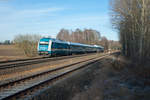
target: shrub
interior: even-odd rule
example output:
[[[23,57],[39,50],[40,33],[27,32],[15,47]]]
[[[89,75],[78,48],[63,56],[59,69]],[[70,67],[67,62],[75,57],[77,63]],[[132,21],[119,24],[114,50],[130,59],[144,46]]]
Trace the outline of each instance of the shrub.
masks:
[[[37,44],[39,40],[41,37],[40,35],[32,34],[33,35],[27,34],[23,35],[19,35],[15,36],[14,42],[17,47],[22,49],[24,51],[25,55],[29,57],[33,57],[37,55]]]

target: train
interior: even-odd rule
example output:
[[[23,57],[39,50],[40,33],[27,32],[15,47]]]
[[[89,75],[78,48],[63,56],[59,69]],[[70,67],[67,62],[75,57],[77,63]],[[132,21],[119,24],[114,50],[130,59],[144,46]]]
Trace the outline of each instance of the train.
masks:
[[[48,38],[44,37],[39,40],[37,50],[39,55],[57,56],[66,55],[78,54],[91,53],[102,52],[104,51],[104,47],[96,45],[90,45],[78,43],[69,42],[56,39],[52,38]]]

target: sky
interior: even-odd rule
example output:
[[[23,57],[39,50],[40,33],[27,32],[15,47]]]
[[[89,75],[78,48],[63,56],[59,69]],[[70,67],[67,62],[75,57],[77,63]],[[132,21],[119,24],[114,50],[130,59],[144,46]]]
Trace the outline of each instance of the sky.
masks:
[[[75,30],[76,28],[85,29],[85,28],[90,29],[94,29],[100,32],[102,36],[106,36],[108,39],[113,40],[118,40],[118,36],[117,33],[112,27],[110,20],[110,13],[109,0],[0,0],[0,41],[9,40],[13,40],[16,35],[21,34],[38,34],[44,36],[50,36],[55,38],[58,32],[63,28],[71,30]]]

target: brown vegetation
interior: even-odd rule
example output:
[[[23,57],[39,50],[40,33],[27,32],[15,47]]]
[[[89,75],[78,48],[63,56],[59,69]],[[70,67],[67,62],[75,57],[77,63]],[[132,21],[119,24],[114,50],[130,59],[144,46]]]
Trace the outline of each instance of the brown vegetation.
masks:
[[[149,20],[150,12],[150,0],[111,0],[111,5],[112,15],[112,22],[115,28],[119,31],[120,41],[121,42],[124,55],[133,58],[134,61],[136,59],[141,61],[142,62],[149,59],[150,57],[150,51],[149,53],[150,47],[150,31],[149,26],[150,18]]]
[[[93,72],[95,75],[93,78],[93,80],[91,86],[85,86],[87,87],[85,91],[79,92],[81,93],[76,94],[72,100],[142,100],[149,100],[150,98],[149,94],[150,92],[150,88],[149,84],[150,80],[149,78],[141,77],[138,76],[136,72],[136,74],[133,72],[137,70],[136,67],[135,66],[135,70],[132,65],[131,67],[131,62],[127,59],[125,57],[116,55],[117,56],[112,56],[102,61],[101,62],[101,66],[100,68]],[[141,71],[138,70],[140,73]]]
[[[31,57],[38,55],[37,54],[37,45],[39,44],[37,44],[39,40],[41,37],[41,36],[33,34],[35,35],[33,35],[25,34],[27,35],[19,35],[15,37],[14,42],[16,46],[23,50],[25,55]]]

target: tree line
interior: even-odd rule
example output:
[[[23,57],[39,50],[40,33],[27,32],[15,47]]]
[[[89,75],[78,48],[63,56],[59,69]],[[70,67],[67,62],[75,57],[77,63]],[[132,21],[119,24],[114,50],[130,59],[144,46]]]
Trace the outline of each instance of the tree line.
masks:
[[[70,31],[66,29],[61,29],[57,36],[55,37],[58,39],[67,41],[80,43],[89,44],[95,44],[99,41],[101,37],[99,32],[95,30],[90,29],[86,29],[82,31],[83,30],[77,29],[74,31]]]
[[[135,59],[140,61],[142,62],[148,60],[150,57],[150,27],[149,29],[150,25],[150,0],[111,0],[110,4],[111,6],[111,13],[112,23],[115,29],[117,29],[120,37],[120,43],[122,44],[122,48],[123,54],[135,60]]]
[[[86,29],[82,30],[77,28],[75,31],[65,29],[61,29],[57,35],[56,38],[62,40],[66,41],[79,43],[93,45],[100,45],[104,47],[106,51],[107,50],[110,48],[114,48],[118,47],[118,49],[120,45],[117,43],[119,42],[113,41],[108,40],[105,36],[101,36],[100,32],[99,32],[96,30],[90,29]]]
[[[106,37],[102,36],[101,36],[100,32],[97,31],[92,29],[83,29],[85,30],[76,29],[75,31],[71,31],[66,29],[61,29],[58,33],[56,37],[58,39],[71,42],[87,44],[94,45],[99,45],[103,46],[105,50],[108,50],[109,48],[114,49],[118,48],[119,46],[120,48],[120,44],[116,41],[108,40]],[[19,34],[21,35],[16,35],[13,41],[13,45],[14,44],[23,51],[26,56],[32,57],[37,56],[37,48],[38,42],[42,37],[41,35],[33,34]]]

